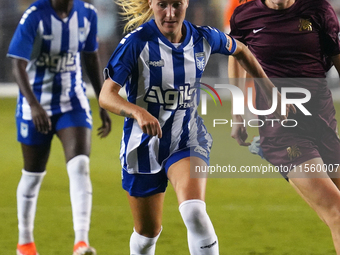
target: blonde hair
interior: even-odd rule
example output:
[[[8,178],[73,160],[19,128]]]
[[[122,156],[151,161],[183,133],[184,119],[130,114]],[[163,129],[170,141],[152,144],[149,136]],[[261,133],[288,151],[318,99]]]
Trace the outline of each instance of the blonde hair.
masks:
[[[128,21],[125,25],[124,28],[124,32],[128,32],[138,27],[147,21],[152,17],[153,13],[152,9],[149,6],[148,0],[116,0],[117,5],[119,5],[124,10],[120,14],[124,16],[123,20]]]

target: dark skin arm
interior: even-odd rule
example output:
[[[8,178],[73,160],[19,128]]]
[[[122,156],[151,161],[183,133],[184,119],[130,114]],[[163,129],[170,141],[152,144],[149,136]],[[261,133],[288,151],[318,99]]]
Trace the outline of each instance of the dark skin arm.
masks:
[[[51,122],[49,117],[46,112],[42,107],[35,96],[32,90],[26,70],[27,62],[26,60],[13,58],[12,61],[13,70],[13,74],[21,92],[26,99],[31,109],[32,120],[38,132],[44,133],[44,134],[48,133],[51,129]]]
[[[85,69],[90,80],[96,96],[97,100],[99,99],[99,95],[102,87],[103,82],[102,81],[102,73],[100,69],[100,64],[98,52],[84,52],[83,55],[85,67]],[[106,110],[100,107],[100,117],[102,121],[102,126],[98,128],[98,134],[101,138],[105,137],[110,133],[111,129],[111,120]]]

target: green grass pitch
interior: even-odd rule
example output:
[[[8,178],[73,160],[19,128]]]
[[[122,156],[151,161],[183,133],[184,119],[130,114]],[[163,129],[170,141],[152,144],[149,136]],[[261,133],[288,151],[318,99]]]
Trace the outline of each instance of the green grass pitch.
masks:
[[[213,223],[220,242],[220,254],[245,255],[302,255],[320,255],[335,254],[328,228],[296,193],[290,185],[282,178],[209,178],[206,199],[208,212]],[[118,255],[129,254],[128,243],[133,227],[132,218],[125,193],[121,187],[120,165],[118,158],[123,118],[112,115],[112,132],[108,138],[100,139],[96,136],[96,130],[100,125],[96,101],[91,100],[94,122],[93,143],[91,157],[91,175],[93,187],[93,206],[90,239],[91,245],[95,247],[99,255]],[[41,188],[35,225],[35,240],[40,255],[61,255],[72,254],[73,240],[73,232],[67,175],[64,158],[59,140],[55,137],[53,144],[45,178]],[[16,139],[16,133],[14,116],[16,99],[0,98],[0,164],[0,254],[15,254],[17,240],[16,189],[21,175],[22,161],[20,147]],[[189,254],[186,239],[186,231],[179,214],[176,198],[171,186],[169,185],[164,206],[163,231],[157,244],[156,255],[176,254],[181,255]],[[235,164],[240,164],[245,161],[260,164],[265,162],[258,157],[250,154],[246,148],[239,147],[229,136],[230,130],[226,127],[225,135],[228,142],[225,147],[225,157]],[[256,130],[250,130],[251,136]],[[340,104],[335,106],[340,111]]]

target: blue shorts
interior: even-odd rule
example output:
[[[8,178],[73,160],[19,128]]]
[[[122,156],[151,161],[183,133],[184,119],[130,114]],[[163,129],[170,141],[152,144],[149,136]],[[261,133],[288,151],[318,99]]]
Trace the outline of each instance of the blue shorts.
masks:
[[[92,129],[92,117],[87,114],[85,110],[83,111],[76,110],[74,111],[69,111],[61,114],[55,115],[50,117],[52,126],[52,129],[47,134],[43,134],[37,131],[34,125],[32,120],[25,120],[20,117],[16,117],[17,133],[17,140],[21,143],[28,145],[39,145],[43,144],[50,143],[55,133],[62,129],[70,127],[84,127]]]
[[[165,192],[168,182],[167,173],[170,166],[181,159],[193,156],[198,157],[205,161],[208,166],[210,158],[209,155],[205,156],[200,153],[193,150],[194,149],[187,148],[186,149],[173,153],[166,161],[163,168],[159,172],[155,174],[147,174],[143,173],[133,174],[129,174],[126,170],[122,169],[122,183],[123,189],[129,192],[130,196],[141,197],[147,197],[159,193]]]

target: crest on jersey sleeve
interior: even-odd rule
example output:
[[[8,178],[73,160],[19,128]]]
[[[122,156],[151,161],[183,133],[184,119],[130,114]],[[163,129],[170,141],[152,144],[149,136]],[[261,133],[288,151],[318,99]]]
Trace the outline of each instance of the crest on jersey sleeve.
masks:
[[[198,52],[200,53],[195,53],[196,65],[199,70],[203,71],[205,67],[206,62],[205,57],[205,53],[203,52]]]

